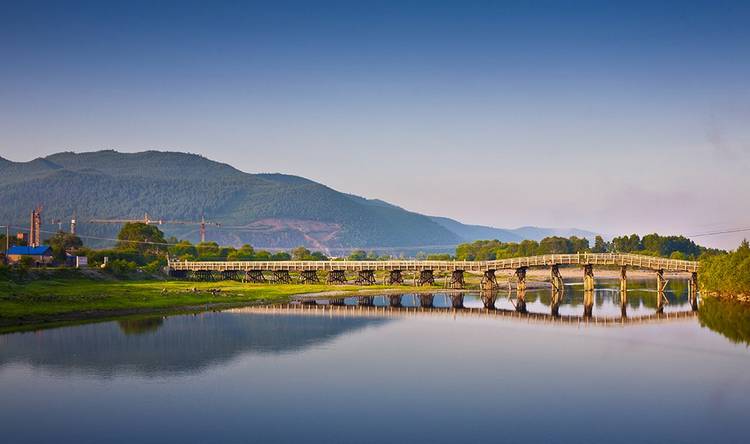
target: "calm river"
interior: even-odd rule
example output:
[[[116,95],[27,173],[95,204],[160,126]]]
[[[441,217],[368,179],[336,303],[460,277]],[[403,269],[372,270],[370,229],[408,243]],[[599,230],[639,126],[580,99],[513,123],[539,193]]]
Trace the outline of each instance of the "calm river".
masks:
[[[50,442],[194,443],[247,442],[385,443],[390,442],[462,443],[467,442],[681,442],[685,443],[748,442],[750,402],[749,310],[706,300],[697,316],[651,323],[614,326],[548,324],[507,317],[431,316],[380,317],[245,313],[241,310],[97,323],[0,336],[0,431],[3,443]],[[628,317],[654,313],[655,293],[646,284],[629,292]],[[620,313],[617,292],[604,288],[596,291],[594,316],[615,316]],[[690,311],[685,282],[670,282],[666,312]],[[580,287],[569,286],[560,315],[582,314]],[[528,311],[549,314],[549,290],[528,291]],[[467,294],[466,307],[481,307],[481,300]],[[446,297],[436,292],[434,305],[448,305]],[[511,303],[502,294],[496,306],[509,309]]]

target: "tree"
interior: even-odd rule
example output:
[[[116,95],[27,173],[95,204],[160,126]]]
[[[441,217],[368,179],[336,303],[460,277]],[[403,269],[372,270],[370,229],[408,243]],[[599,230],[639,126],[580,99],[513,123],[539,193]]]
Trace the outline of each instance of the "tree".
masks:
[[[352,253],[348,256],[348,260],[355,261],[363,261],[367,259],[367,254],[368,253],[363,250],[355,250],[351,252]]]
[[[118,235],[117,249],[124,250],[137,250],[140,254],[149,253],[157,254],[166,250],[164,234],[156,226],[139,222],[134,223],[126,223],[121,230]]]
[[[595,253],[604,253],[608,251],[608,246],[606,242],[604,240],[602,236],[598,235],[595,238],[594,246],[592,250]]]
[[[291,251],[291,256],[293,260],[300,261],[310,260],[311,252],[306,248],[301,246],[296,248]]]
[[[53,255],[58,261],[65,261],[65,255],[68,250],[73,250],[83,248],[83,242],[78,236],[60,231],[50,238],[45,241],[51,248]]]

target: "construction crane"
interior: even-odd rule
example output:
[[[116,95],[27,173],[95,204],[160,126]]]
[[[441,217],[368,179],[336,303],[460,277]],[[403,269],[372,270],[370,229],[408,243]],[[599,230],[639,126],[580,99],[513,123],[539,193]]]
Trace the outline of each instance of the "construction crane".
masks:
[[[200,221],[162,220],[152,220],[147,212],[142,219],[93,219],[88,222],[93,223],[113,224],[136,223],[142,223],[150,225],[198,225],[200,229],[200,241],[205,243],[206,235],[206,226],[210,225],[218,227],[222,226],[219,222],[206,221],[203,216]]]
[[[137,223],[143,223],[149,225],[161,225],[165,222],[162,220],[152,220],[147,212],[142,219],[93,219],[89,221],[89,223],[104,224],[114,224]]]
[[[187,225],[198,225],[200,229],[200,242],[204,243],[206,239],[206,226],[209,225],[219,227],[222,225],[217,222],[206,221],[204,217],[201,217],[201,221],[197,222],[191,221],[180,221],[176,220],[168,221],[164,221],[164,224]]]

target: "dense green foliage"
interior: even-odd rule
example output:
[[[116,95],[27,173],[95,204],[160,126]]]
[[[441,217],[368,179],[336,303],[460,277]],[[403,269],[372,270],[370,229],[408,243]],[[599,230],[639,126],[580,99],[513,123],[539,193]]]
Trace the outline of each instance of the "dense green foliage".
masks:
[[[540,241],[524,240],[519,243],[513,242],[503,242],[496,240],[479,241],[459,245],[456,250],[456,260],[490,260],[526,256],[584,252],[590,250],[588,240],[574,236],[567,238],[553,236],[545,238]]]
[[[750,296],[750,245],[745,239],[735,251],[729,253],[705,255],[700,259],[700,281],[702,290],[724,296],[732,297],[738,295]]]
[[[691,240],[683,236],[662,236],[655,233],[646,235],[641,238],[636,234],[625,236],[615,237],[607,247],[609,251],[628,253],[634,253],[678,259],[696,259],[702,254],[706,252],[715,252],[716,250],[707,249],[696,244]]]
[[[518,242],[503,242],[496,240],[486,240],[460,244],[456,250],[456,260],[491,260],[525,256],[587,252],[601,253],[612,252],[643,254],[678,259],[695,259],[702,254],[715,254],[719,251],[699,246],[692,241],[682,236],[661,236],[655,233],[644,236],[642,240],[638,235],[622,236],[614,238],[611,242],[607,242],[600,236],[595,236],[593,248],[587,239],[574,236],[567,238],[556,236],[547,237],[538,242],[529,240]]]

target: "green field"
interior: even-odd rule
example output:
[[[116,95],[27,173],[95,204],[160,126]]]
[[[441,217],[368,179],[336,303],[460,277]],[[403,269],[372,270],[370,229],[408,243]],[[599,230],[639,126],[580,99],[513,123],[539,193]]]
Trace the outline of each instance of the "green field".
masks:
[[[332,291],[355,292],[361,290],[375,290],[387,288],[383,286],[357,286],[351,285],[253,284],[230,281],[213,282],[169,281],[141,280],[136,281],[120,280],[95,280],[79,277],[65,277],[33,280],[21,283],[8,280],[0,281],[0,326],[7,326],[64,320],[83,319],[192,307],[273,303],[287,301],[292,295]],[[386,287],[391,291],[395,287]]]

